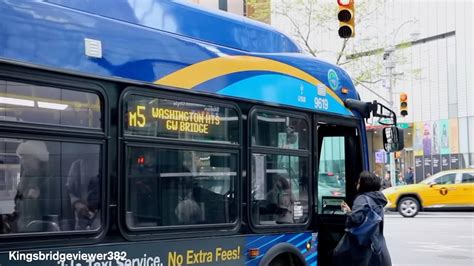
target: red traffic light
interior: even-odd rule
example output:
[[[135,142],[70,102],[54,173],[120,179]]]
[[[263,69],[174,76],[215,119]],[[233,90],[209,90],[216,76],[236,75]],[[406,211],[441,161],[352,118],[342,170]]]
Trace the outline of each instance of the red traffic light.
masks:
[[[353,3],[353,0],[337,0],[339,6],[348,6]]]

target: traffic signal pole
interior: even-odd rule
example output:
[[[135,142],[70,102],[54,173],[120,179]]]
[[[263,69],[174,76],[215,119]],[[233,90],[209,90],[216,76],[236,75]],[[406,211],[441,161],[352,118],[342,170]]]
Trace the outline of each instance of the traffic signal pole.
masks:
[[[410,23],[415,23],[418,21],[415,19],[409,20],[403,23],[396,29],[389,47],[384,50],[383,58],[385,65],[388,82],[385,84],[388,84],[389,100],[390,107],[393,111],[395,106],[394,104],[393,95],[393,81],[394,75],[396,75],[393,71],[395,67],[395,63],[393,55],[398,45],[395,43],[397,35],[402,27]],[[389,166],[390,172],[391,185],[394,186],[396,185],[395,162],[394,152],[389,153],[390,162]],[[420,34],[413,34],[414,38],[418,38],[416,37]]]
[[[390,47],[385,50],[383,57],[388,81],[388,82],[385,83],[388,84],[389,102],[390,109],[393,110],[394,107],[393,90],[392,82],[393,78],[393,70],[395,66],[395,64],[393,60],[393,52],[395,51],[394,47]],[[393,188],[396,184],[395,163],[395,159],[394,152],[390,152],[389,155],[389,166],[391,185]]]

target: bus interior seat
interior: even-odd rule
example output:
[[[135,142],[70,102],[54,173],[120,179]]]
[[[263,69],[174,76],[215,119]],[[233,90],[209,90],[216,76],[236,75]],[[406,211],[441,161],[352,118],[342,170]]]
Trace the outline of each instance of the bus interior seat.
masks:
[[[230,223],[230,210],[229,201],[226,194],[222,195],[201,187],[196,187],[193,189],[193,193],[196,200],[204,209],[204,216],[203,223],[207,223],[211,224],[216,223]]]
[[[52,232],[61,231],[60,227],[56,222],[40,220],[34,220],[30,222],[26,225],[25,231],[28,232]]]
[[[156,208],[157,204],[156,187],[157,187],[156,178],[149,177],[135,177],[129,181],[135,183],[130,186],[130,209],[127,213],[127,224],[133,227],[137,227],[156,226],[161,224],[161,218],[159,215],[159,210],[160,209]]]

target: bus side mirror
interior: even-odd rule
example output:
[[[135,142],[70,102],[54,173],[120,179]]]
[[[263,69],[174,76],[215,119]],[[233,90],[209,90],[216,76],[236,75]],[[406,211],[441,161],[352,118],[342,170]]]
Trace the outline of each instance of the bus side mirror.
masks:
[[[387,127],[383,129],[383,138],[384,150],[387,152],[393,152],[402,150],[404,147],[404,139],[403,130],[394,126],[390,127]]]

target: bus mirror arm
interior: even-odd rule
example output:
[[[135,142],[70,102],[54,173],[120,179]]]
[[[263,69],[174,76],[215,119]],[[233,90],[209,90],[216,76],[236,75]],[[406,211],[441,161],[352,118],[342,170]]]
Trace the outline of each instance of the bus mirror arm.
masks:
[[[391,125],[396,126],[397,124],[397,118],[395,112],[386,106],[376,101],[373,101],[372,106],[373,104],[373,116],[375,117],[379,117],[379,121],[378,122],[383,125]],[[384,118],[388,119],[389,122],[382,120]]]
[[[344,102],[346,107],[352,110],[359,111],[357,112],[361,113],[364,118],[368,118],[372,115],[370,114],[376,112],[377,104],[375,100],[374,103],[368,102],[364,102],[357,100],[352,99],[348,99]],[[375,102],[375,107],[374,105]]]
[[[379,117],[379,123],[383,125],[397,125],[396,116],[395,112],[390,109],[384,105],[374,100],[373,102],[363,102],[358,100],[352,99],[347,99],[344,103],[347,108],[357,111],[362,114],[363,118],[368,118],[372,115],[374,117]],[[389,120],[388,122],[381,119],[385,118]]]

